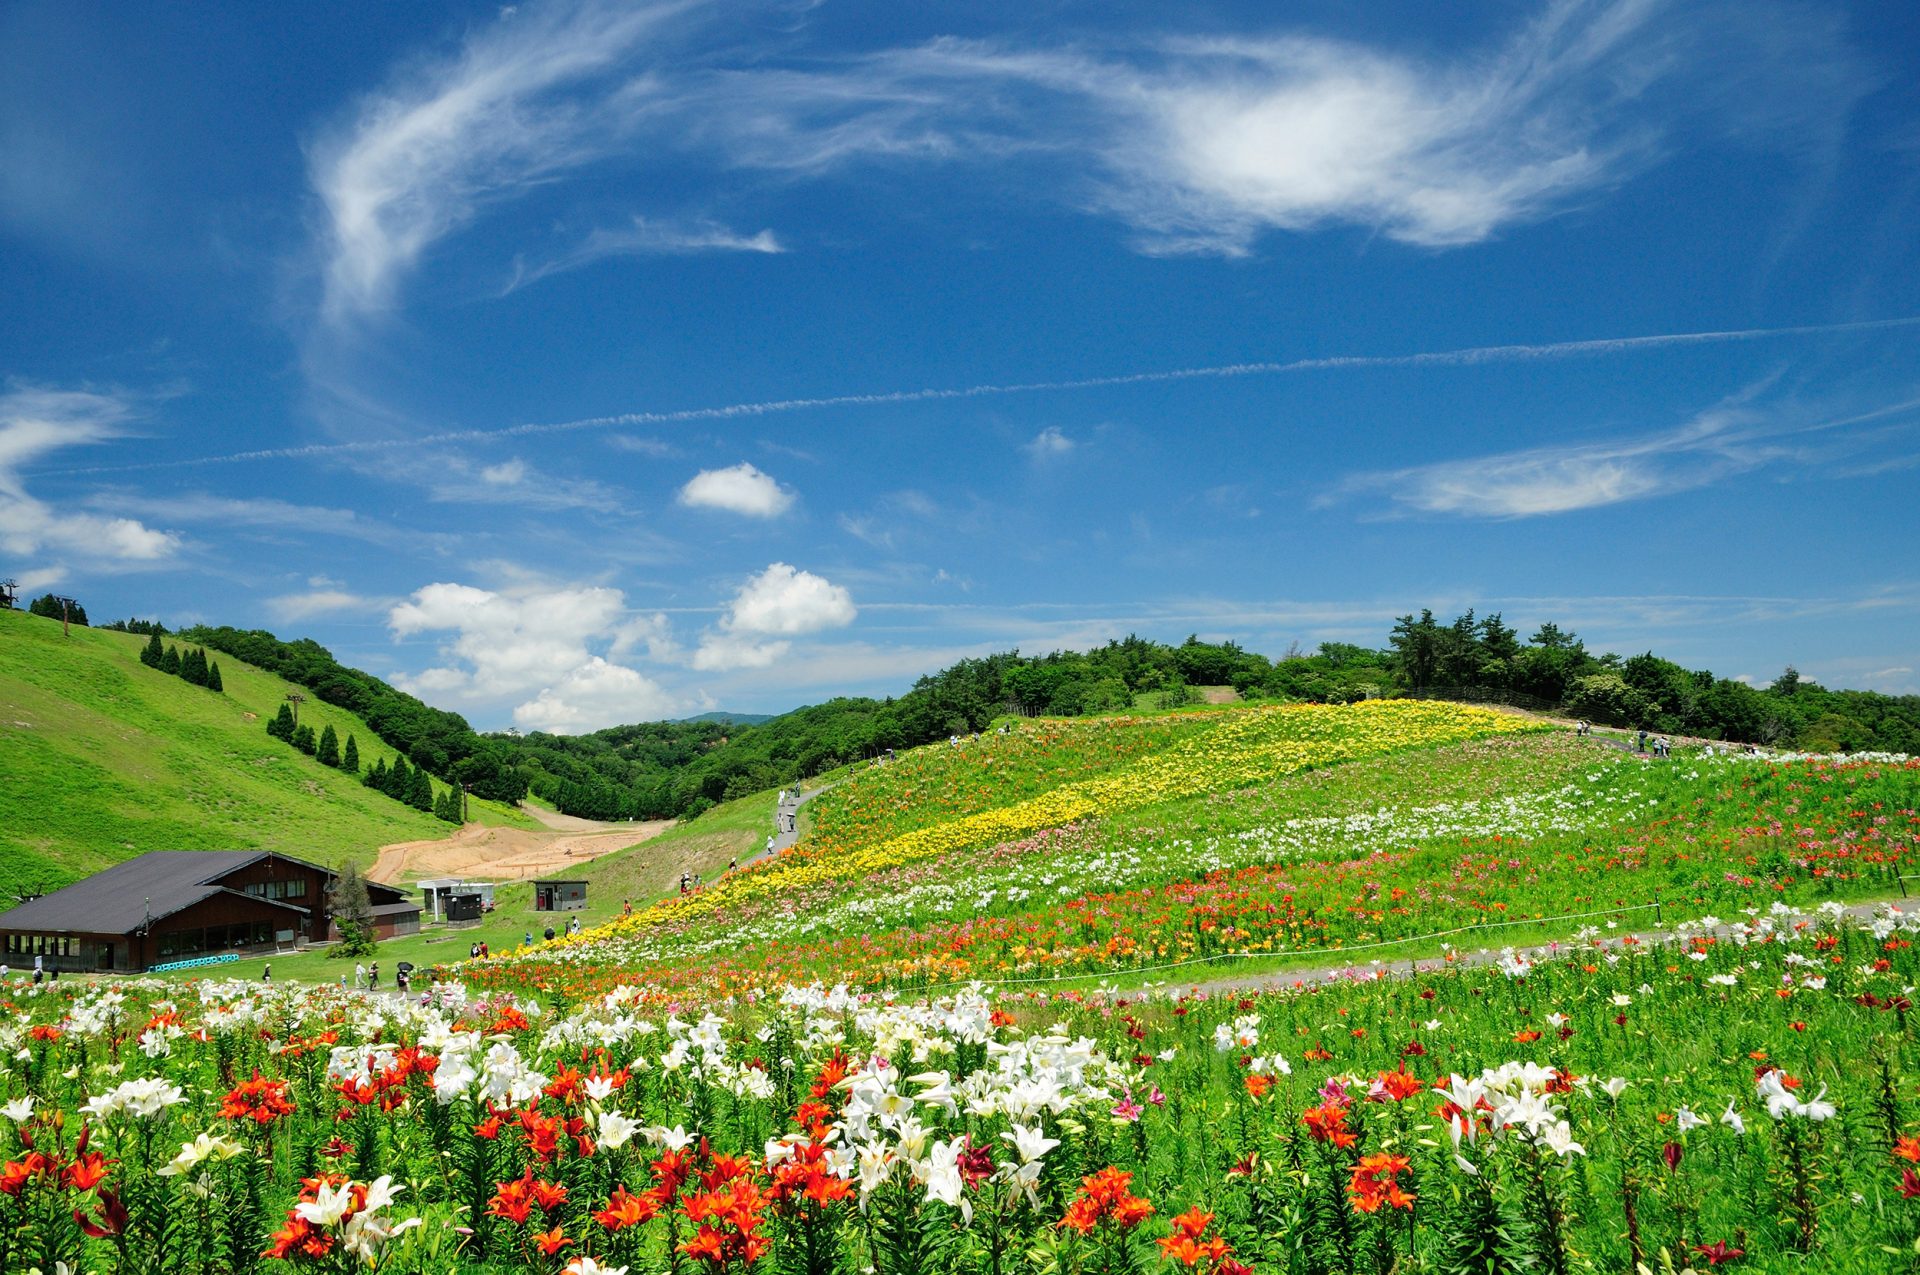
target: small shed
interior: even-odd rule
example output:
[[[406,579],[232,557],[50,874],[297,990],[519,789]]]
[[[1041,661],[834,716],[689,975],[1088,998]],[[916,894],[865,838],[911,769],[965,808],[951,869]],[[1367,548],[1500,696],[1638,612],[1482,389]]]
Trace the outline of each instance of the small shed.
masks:
[[[450,923],[476,922],[480,920],[483,912],[483,897],[477,891],[457,890],[444,898],[443,906],[444,920]]]
[[[445,921],[471,918],[455,917],[449,912],[450,901],[454,896],[470,894],[478,896],[482,912],[493,907],[495,882],[475,882],[452,877],[422,880],[418,883],[429,919]]]
[[[534,881],[534,911],[559,911],[582,910],[586,905],[587,882],[582,880],[539,879]]]

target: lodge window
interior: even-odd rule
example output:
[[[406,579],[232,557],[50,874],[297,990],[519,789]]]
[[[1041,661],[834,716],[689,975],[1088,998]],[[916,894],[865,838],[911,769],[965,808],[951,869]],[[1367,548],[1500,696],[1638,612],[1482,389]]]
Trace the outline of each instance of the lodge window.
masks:
[[[218,925],[201,928],[167,931],[158,935],[159,954],[163,959],[223,951],[233,948],[265,945],[273,941],[273,926],[266,922],[242,922],[229,925]]]
[[[245,892],[256,897],[261,897],[271,900],[279,900],[305,898],[307,891],[307,882],[303,877],[289,880],[277,880],[246,885]]]

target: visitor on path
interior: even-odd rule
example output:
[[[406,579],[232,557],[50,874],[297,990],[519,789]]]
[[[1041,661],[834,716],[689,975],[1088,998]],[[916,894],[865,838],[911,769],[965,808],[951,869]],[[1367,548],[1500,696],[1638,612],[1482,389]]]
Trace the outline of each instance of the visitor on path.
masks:
[[[43,964],[43,957],[37,954],[34,959],[33,981],[36,985],[42,983],[44,977]]]
[[[629,897],[623,901],[623,916],[630,917],[632,914],[632,905]]]
[[[679,884],[680,894],[684,896],[688,894],[690,889],[690,874],[684,870],[680,877]]]
[[[531,947],[533,943],[532,931],[528,930],[523,933],[523,946]]]
[[[1648,733],[1645,729],[1638,730],[1637,741],[1637,751],[1644,753],[1647,751]]]
[[[356,963],[354,974],[354,989],[359,990],[366,988],[367,970],[364,964]]]
[[[544,931],[544,939],[548,942],[552,942],[556,936],[556,932],[550,924]]]
[[[378,964],[376,962],[371,965],[369,972],[369,990],[374,991],[378,990],[379,977]]]
[[[271,966],[268,962],[263,968],[263,972],[261,981],[264,983],[269,983],[272,981],[271,974]]]
[[[485,959],[490,958],[490,949],[487,942],[483,941],[479,944],[480,950],[480,958]]]
[[[477,959],[479,952],[478,942],[470,943],[469,956],[470,959]]]

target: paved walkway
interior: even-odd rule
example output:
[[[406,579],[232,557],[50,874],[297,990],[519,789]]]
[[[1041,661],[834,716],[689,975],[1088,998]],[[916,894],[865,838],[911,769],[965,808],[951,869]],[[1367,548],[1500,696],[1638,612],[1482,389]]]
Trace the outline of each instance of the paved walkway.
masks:
[[[787,800],[776,805],[776,828],[782,825],[778,816],[791,815],[796,816],[792,831],[775,831],[771,849],[764,848],[743,862],[742,867],[777,854],[793,846],[799,839],[797,828],[797,815],[800,807],[836,785],[827,784],[816,788],[799,792],[796,796],[790,796]]]

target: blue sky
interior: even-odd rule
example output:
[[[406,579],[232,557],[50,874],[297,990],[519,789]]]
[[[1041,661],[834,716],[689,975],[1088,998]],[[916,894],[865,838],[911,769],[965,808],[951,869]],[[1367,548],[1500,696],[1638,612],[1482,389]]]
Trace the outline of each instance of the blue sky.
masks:
[[[1604,650],[1644,651],[1764,682],[1790,662],[1829,685],[1920,690],[1920,205],[1920,23],[1909,6],[1758,3],[1230,4],[525,3],[92,5],[21,0],[0,13],[0,574],[78,595],[94,614],[227,623],[307,636],[483,726],[574,730],[708,709],[777,710],[843,692],[890,692],[964,654],[1200,633],[1272,653],[1330,638],[1380,644],[1395,613],[1497,608],[1524,629],[1553,618]]]

